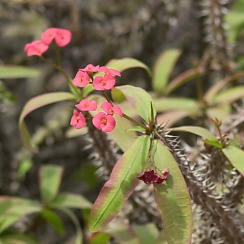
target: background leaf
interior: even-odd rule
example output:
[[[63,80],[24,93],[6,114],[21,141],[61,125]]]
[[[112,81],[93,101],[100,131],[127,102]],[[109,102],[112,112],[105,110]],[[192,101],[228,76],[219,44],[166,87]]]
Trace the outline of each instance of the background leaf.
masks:
[[[153,81],[152,79],[153,85],[154,91],[155,91],[159,94],[165,94],[166,90],[166,86],[169,81],[169,77],[172,72],[176,62],[179,57],[181,53],[179,49],[168,49],[162,53],[156,61],[153,71]]]
[[[93,206],[91,211],[89,223],[89,227],[90,231],[94,232],[99,230],[112,220],[115,216],[121,209],[128,198],[133,191],[137,184],[139,183],[137,177],[144,169],[146,164],[150,141],[148,137],[144,136],[140,136],[133,144],[128,151],[126,151],[116,164],[113,169],[109,179],[105,184],[100,193]]]
[[[140,61],[136,59],[132,58],[123,58],[121,59],[113,59],[106,64],[107,67],[110,68],[116,69],[120,71],[121,72],[125,70],[127,70],[133,68],[142,68],[146,70],[149,75],[151,75],[151,72],[147,65],[146,65]]]
[[[155,194],[156,201],[163,221],[164,231],[168,244],[176,244],[189,243],[191,242],[192,224],[191,201],[187,186],[182,175],[177,163],[167,147],[163,143],[159,141],[155,141],[155,147],[154,160],[156,164],[159,169],[169,169],[170,173],[166,183],[160,184],[154,184]]]
[[[244,176],[244,151],[239,148],[230,145],[225,148],[222,149],[222,151],[229,160],[238,171]]]
[[[141,225],[133,225],[133,228],[135,232],[139,238],[140,242],[140,244],[148,244],[148,243],[152,244],[156,244],[158,243],[157,240],[159,233],[159,232],[155,224],[149,223]]]
[[[30,78],[37,77],[40,73],[40,71],[36,69],[33,68],[29,68],[24,66],[12,65],[0,65],[0,79],[11,79],[26,78]]]
[[[62,167],[57,166],[53,165],[45,165],[47,166],[43,166],[40,171],[40,190],[42,198],[45,203],[48,203],[52,201],[56,196],[58,192],[61,181],[61,179],[63,171]]]

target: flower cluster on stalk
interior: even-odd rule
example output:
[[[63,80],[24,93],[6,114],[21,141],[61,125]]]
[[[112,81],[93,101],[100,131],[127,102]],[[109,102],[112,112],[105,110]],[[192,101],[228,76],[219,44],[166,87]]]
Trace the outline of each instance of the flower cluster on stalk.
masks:
[[[42,33],[41,40],[35,40],[30,43],[27,43],[25,46],[24,51],[26,52],[27,56],[41,56],[48,50],[49,46],[54,39],[56,43],[59,47],[63,47],[69,44],[71,40],[72,35],[70,31],[65,29],[57,28],[48,28],[47,30]]]
[[[157,183],[155,184],[160,184],[167,180],[169,173],[170,172],[169,169],[167,169],[160,172],[161,174],[160,176],[156,171],[152,170],[149,170],[144,172],[137,177],[139,179],[143,181],[144,181],[144,183],[148,184],[152,184]]]
[[[122,76],[118,70],[105,67],[106,66],[93,66],[91,63],[84,68],[79,70],[72,81],[73,85],[77,87],[83,88],[90,84],[92,84],[94,90],[101,91],[109,90],[113,88],[115,84],[115,76]],[[92,120],[93,125],[98,129],[105,132],[110,132],[114,129],[116,125],[116,121],[114,118],[114,114],[117,114],[122,117],[123,113],[119,106],[115,106],[110,102],[106,101],[100,106],[103,112],[99,112],[95,114]],[[85,125],[86,121],[85,117],[82,112],[96,111],[98,106],[95,100],[91,100],[87,98],[82,100],[79,104],[75,105],[79,112],[76,110],[74,110],[73,115],[70,122],[70,125],[78,129],[82,128]]]

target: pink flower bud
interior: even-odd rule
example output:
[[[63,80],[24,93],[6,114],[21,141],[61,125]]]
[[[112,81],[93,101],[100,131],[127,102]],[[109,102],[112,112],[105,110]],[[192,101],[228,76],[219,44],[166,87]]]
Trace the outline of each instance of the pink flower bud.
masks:
[[[36,40],[32,42],[25,45],[24,51],[26,52],[27,56],[42,56],[43,53],[48,49],[48,45],[47,45],[43,42],[40,40]]]

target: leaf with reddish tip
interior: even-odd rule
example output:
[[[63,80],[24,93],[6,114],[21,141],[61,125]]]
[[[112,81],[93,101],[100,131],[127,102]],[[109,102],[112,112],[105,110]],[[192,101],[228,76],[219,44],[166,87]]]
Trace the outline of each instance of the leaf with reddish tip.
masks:
[[[165,183],[161,184],[154,184],[155,196],[159,211],[161,215],[163,223],[165,235],[168,243],[172,244],[191,243],[192,223],[191,201],[187,186],[182,175],[177,163],[167,147],[163,143],[159,141],[155,141],[155,148],[154,159],[156,166],[160,169],[169,169],[170,173],[168,178]]]
[[[234,146],[230,145],[223,149],[222,150],[222,151],[229,160],[238,171],[244,176],[244,151],[239,148],[238,148]]]
[[[123,155],[118,161],[115,165],[111,173],[109,180],[106,182],[94,204],[91,211],[89,223],[89,227],[90,231],[94,232],[98,231],[111,221],[121,209],[133,191],[136,186],[139,182],[137,177],[145,168],[147,161],[148,154],[150,141],[149,137],[145,136],[140,136],[134,143]]]
[[[25,105],[20,115],[18,125],[19,125],[19,129],[24,143],[27,147],[31,148],[35,147],[31,144],[29,133],[27,128],[24,122],[25,117],[30,113],[35,110],[41,107],[54,103],[67,100],[75,100],[75,98],[73,94],[66,92],[55,92],[53,93],[49,93],[37,96],[29,100]]]

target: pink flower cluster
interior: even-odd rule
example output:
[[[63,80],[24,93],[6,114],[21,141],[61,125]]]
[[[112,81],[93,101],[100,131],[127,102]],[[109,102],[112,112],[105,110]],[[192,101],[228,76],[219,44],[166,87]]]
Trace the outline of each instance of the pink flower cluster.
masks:
[[[162,176],[159,175],[153,170],[146,171],[139,175],[137,178],[143,181],[145,182],[143,183],[150,184],[155,184],[153,183],[159,184],[163,183],[166,179],[167,181],[168,176],[170,171],[167,169],[161,172]]]
[[[118,70],[105,67],[106,66],[93,66],[91,63],[84,68],[79,70],[73,80],[73,85],[74,85],[81,88],[85,87],[89,84],[92,83],[94,90],[105,91],[103,90],[108,90],[113,88],[115,84],[115,76],[121,76],[120,72]],[[104,73],[103,77],[100,75],[94,76],[94,73]]]
[[[25,45],[24,51],[26,52],[27,56],[42,56],[43,53],[46,52],[49,46],[54,39],[58,46],[63,47],[70,43],[72,35],[70,31],[65,29],[55,28],[48,28],[47,30],[42,33],[42,35],[41,40],[36,40],[32,42]]]
[[[119,106],[114,106],[110,103],[108,102],[104,102],[101,106],[101,108],[105,111],[103,112],[99,112],[93,117],[92,122],[95,127],[100,130],[106,132],[110,132],[115,129],[116,123],[116,122],[113,116],[115,114],[119,114],[117,115],[122,116],[123,114]],[[78,129],[82,128],[86,124],[86,120],[84,115],[76,110],[74,110],[73,113],[70,123],[71,126],[75,126],[77,130]],[[91,100],[87,98],[85,99],[84,99],[78,104],[76,106],[77,109],[84,112],[87,111],[93,111],[97,110],[97,104],[95,100]]]

